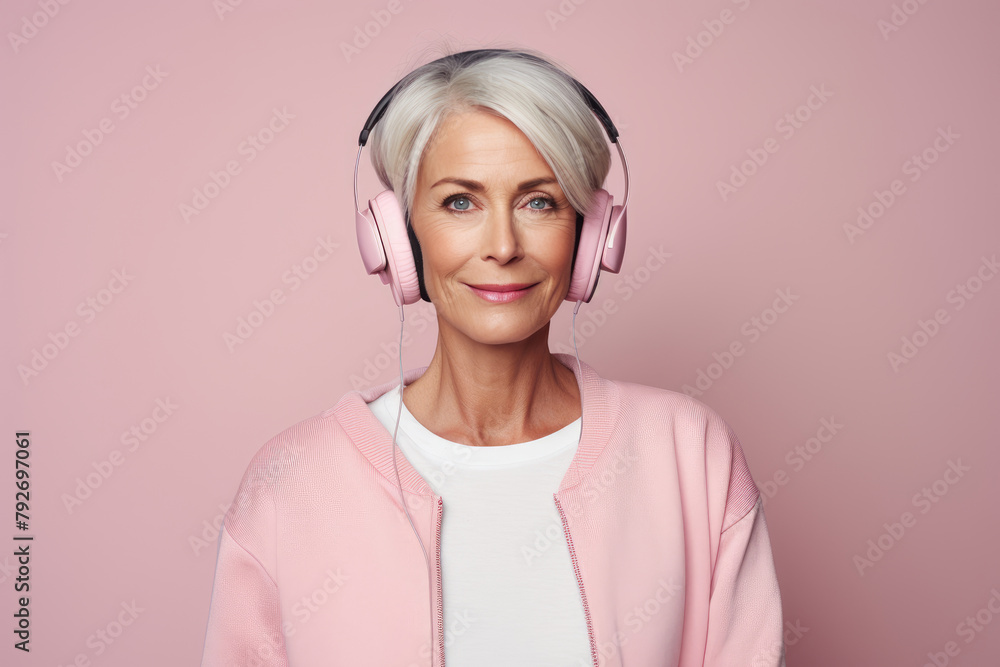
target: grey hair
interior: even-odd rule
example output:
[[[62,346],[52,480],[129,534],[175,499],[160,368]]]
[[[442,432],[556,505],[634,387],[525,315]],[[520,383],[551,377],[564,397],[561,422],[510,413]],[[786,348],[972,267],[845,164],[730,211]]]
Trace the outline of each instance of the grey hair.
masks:
[[[595,191],[602,187],[612,164],[607,135],[568,73],[537,52],[527,49],[505,51],[470,63],[463,57],[434,60],[412,71],[399,82],[397,91],[370,135],[371,162],[383,186],[394,191],[407,219],[412,208],[420,162],[442,123],[449,115],[481,107],[509,120],[527,137],[552,170],[570,204],[578,214],[585,214],[593,203]]]

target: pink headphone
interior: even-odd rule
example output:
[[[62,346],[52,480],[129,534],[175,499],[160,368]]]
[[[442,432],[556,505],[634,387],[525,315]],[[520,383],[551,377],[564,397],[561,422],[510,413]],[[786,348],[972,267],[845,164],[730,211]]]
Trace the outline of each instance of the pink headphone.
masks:
[[[392,190],[384,190],[369,201],[368,209],[360,211],[357,176],[361,152],[374,125],[380,120],[392,98],[399,90],[404,78],[385,94],[371,113],[360,135],[358,154],[355,167],[354,192],[356,211],[356,229],[359,249],[368,274],[378,274],[383,284],[390,285],[396,306],[415,303],[421,298],[414,251],[400,203]],[[617,274],[622,266],[626,239],[629,174],[626,159],[618,138],[618,132],[607,113],[593,95],[579,82],[569,76],[603,126],[610,140],[618,149],[625,176],[625,196],[622,205],[614,205],[612,196],[604,189],[597,190],[592,209],[585,213],[566,301],[589,303],[595,292],[601,269]],[[438,60],[459,59],[468,63],[511,51],[504,49],[479,49],[450,55]],[[553,65],[530,54],[517,52],[521,56],[540,62],[549,67]]]

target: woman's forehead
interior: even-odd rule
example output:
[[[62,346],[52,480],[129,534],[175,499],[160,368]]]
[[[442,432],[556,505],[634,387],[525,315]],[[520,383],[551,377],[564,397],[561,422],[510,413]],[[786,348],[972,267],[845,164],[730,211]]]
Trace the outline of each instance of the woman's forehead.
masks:
[[[506,174],[514,174],[519,181],[554,176],[547,163],[523,133],[509,120],[481,112],[470,112],[450,117],[443,121],[435,139],[428,145],[420,164],[420,179],[425,187],[432,187],[442,179],[449,178],[481,181],[485,178]]]

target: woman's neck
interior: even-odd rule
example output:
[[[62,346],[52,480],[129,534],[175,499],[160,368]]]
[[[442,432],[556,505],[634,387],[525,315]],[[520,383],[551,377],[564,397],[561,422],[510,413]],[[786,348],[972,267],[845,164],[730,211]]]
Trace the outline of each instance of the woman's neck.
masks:
[[[471,446],[496,446],[530,441],[558,431],[582,415],[579,389],[575,374],[548,351],[547,326],[543,336],[536,341],[527,340],[518,345],[448,346],[440,337],[433,358],[422,376],[404,388],[404,403],[413,416],[427,429],[443,438]]]

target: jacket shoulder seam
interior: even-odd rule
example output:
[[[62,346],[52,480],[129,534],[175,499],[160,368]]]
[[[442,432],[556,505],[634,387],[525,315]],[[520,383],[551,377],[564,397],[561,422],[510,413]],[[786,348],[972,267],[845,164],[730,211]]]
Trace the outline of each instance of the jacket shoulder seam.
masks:
[[[719,535],[724,534],[741,522],[747,517],[756,512],[761,505],[761,497],[758,490],[757,492],[754,503],[751,504],[747,510],[739,518],[735,520],[728,526],[723,528]]]
[[[239,548],[253,559],[265,574],[273,586],[277,591],[278,586],[276,581],[266,567],[256,555],[241,543],[234,533],[231,531],[224,525],[226,532],[230,538]]]

